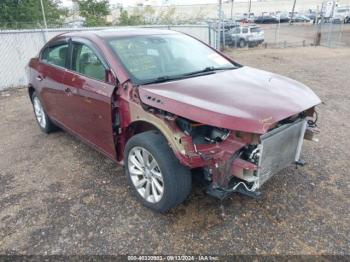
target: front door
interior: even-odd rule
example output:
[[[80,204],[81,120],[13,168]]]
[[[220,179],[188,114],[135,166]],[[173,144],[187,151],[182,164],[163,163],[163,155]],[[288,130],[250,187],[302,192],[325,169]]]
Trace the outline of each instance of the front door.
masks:
[[[70,116],[71,121],[68,124],[68,128],[81,137],[96,146],[106,154],[115,159],[116,155],[112,123],[112,105],[111,98],[116,85],[107,82],[107,65],[101,61],[101,56],[98,56],[95,50],[84,43],[72,42],[71,64],[70,68],[64,75],[64,82],[66,93],[66,114]]]

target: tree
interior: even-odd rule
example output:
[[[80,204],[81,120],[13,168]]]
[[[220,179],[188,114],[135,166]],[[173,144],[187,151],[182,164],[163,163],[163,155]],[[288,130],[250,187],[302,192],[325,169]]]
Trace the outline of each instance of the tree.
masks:
[[[43,19],[40,1],[36,0],[0,0],[0,28],[32,28],[41,27],[43,24]],[[43,3],[46,15],[47,22],[49,26],[57,25],[61,25],[63,22],[63,15],[65,14],[66,10],[60,7],[61,0],[43,0]]]
[[[124,8],[120,8],[119,25],[125,25],[129,26],[134,25],[141,25],[146,23],[145,20],[143,13],[138,9],[134,9],[132,14],[128,14],[130,13],[128,11],[123,9]]]
[[[158,17],[160,23],[165,25],[169,25],[176,24],[177,17],[175,17],[176,12],[176,8],[173,6],[172,6],[160,12],[159,17],[159,19]]]
[[[109,0],[74,0],[74,2],[78,4],[79,10],[80,15],[85,18],[86,27],[87,26],[104,26],[107,24],[106,20],[106,16],[110,14],[109,4]]]

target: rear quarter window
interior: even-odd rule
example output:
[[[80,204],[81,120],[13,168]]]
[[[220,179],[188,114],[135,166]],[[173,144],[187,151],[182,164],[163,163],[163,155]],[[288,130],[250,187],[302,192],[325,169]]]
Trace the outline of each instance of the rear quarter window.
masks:
[[[250,29],[251,33],[258,33],[262,30],[260,28],[256,27]]]

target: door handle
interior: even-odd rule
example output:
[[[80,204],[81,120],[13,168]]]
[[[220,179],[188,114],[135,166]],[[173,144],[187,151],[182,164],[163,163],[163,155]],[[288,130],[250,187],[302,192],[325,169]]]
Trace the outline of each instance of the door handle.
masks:
[[[39,75],[36,77],[36,80],[41,81],[43,80],[43,77]]]
[[[71,89],[70,88],[66,88],[63,90],[67,93],[71,93]]]

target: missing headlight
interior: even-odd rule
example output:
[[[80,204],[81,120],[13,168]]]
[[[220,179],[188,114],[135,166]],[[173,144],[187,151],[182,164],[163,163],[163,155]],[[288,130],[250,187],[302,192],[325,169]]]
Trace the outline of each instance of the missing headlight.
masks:
[[[220,128],[207,125],[195,122],[184,118],[179,117],[175,120],[179,128],[186,134],[192,137],[192,139],[194,144],[202,144],[222,142],[223,141],[229,136],[230,132],[228,129]]]

